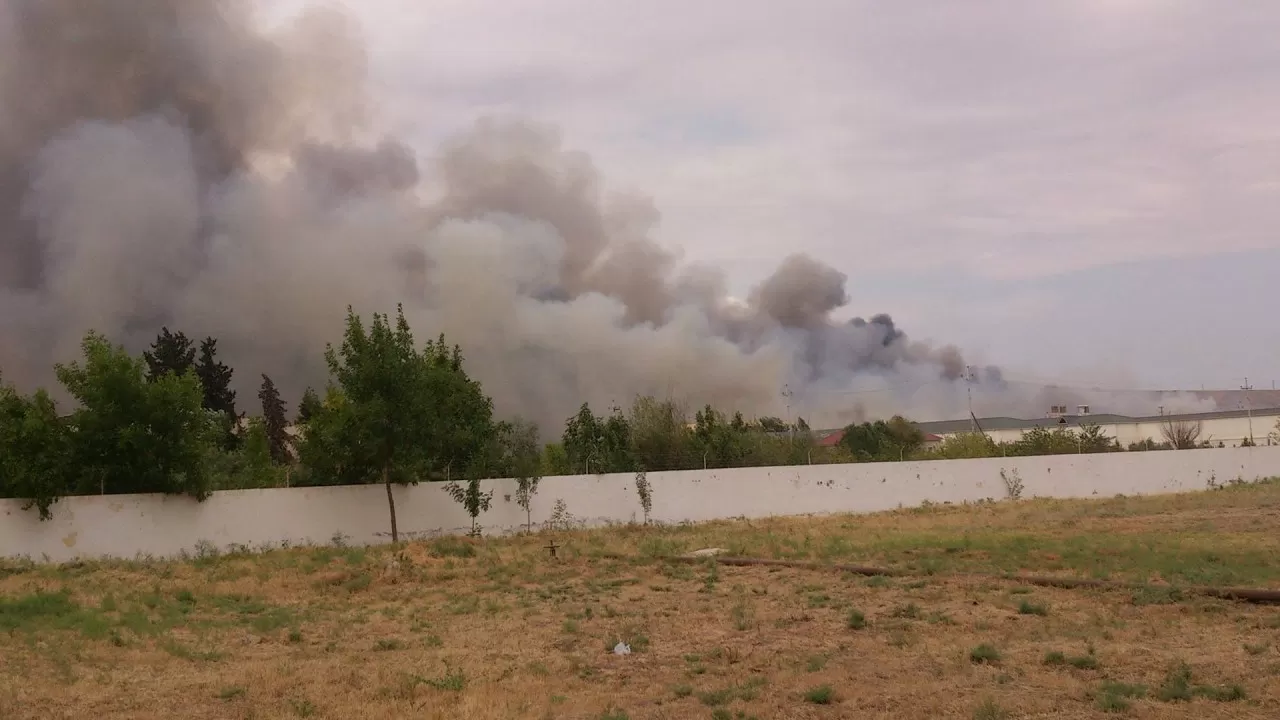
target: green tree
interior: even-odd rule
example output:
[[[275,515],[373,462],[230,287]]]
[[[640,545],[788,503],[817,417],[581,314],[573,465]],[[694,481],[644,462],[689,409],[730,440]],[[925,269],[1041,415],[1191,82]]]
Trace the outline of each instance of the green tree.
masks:
[[[473,474],[465,483],[451,482],[446,485],[446,490],[455,501],[462,505],[467,512],[471,522],[470,536],[480,536],[481,530],[477,522],[480,514],[490,509],[494,493],[493,489],[486,492],[481,490],[480,485],[481,479]]]
[[[518,419],[496,423],[493,435],[484,462],[484,476],[491,477],[513,478],[517,484],[515,496],[518,505],[526,511],[526,526],[531,529],[531,503],[543,473],[543,460],[538,428],[535,424]],[[473,477],[480,476],[474,472]]]
[[[1091,453],[1114,452],[1122,450],[1117,440],[1105,434],[1100,425],[1090,423],[1082,425],[1076,435],[1078,447],[1078,452]]]
[[[51,518],[51,506],[70,491],[69,468],[67,462],[69,439],[66,428],[58,415],[55,403],[42,388],[29,397],[24,397],[0,381],[0,496],[28,499],[23,509],[37,508],[41,521]]]
[[[917,452],[923,444],[924,436],[917,426],[901,416],[895,416],[886,422],[882,420],[851,425],[845,428],[844,434],[840,442],[853,456],[859,462],[878,462],[903,460]]]
[[[386,490],[393,543],[399,539],[392,484],[411,484],[452,467],[468,468],[492,436],[492,402],[463,370],[460,348],[446,346],[443,335],[419,352],[400,306],[394,326],[386,314],[375,314],[368,330],[349,306],[343,342],[339,348],[328,347],[325,355],[332,379],[329,395],[320,412],[309,421],[302,448],[303,461],[327,481],[383,484]]]
[[[82,341],[83,362],[56,366],[57,377],[80,406],[69,418],[71,439],[70,460],[79,473],[77,488],[82,493],[186,493],[202,501],[209,493],[207,450],[215,424],[203,408],[200,381],[193,373],[164,372],[149,382],[144,363],[92,331]]]
[[[267,439],[271,460],[279,466],[291,462],[291,442],[288,432],[285,405],[274,383],[267,375],[263,373],[261,386],[258,396],[262,404],[263,429]]]
[[[687,425],[686,414],[683,408],[672,400],[660,401],[648,395],[636,398],[631,410],[629,420],[636,469],[650,471],[676,470],[690,468],[693,455],[693,437]]]
[[[236,393],[230,387],[233,373],[232,369],[218,360],[216,354],[216,339],[207,336],[201,343],[199,358],[194,367],[195,372],[200,381],[203,394],[202,404],[206,409],[221,414],[223,430],[220,443],[227,451],[236,447],[238,418],[235,405]]]
[[[694,443],[701,456],[701,467],[740,467],[752,450],[750,433],[740,413],[736,414],[732,420],[727,420],[724,414],[707,404],[703,409],[695,413]]]
[[[217,447],[210,447],[209,462],[213,490],[229,490],[276,487],[285,486],[288,469],[277,466],[273,461],[270,442],[263,417],[252,417],[246,422],[242,441],[235,450],[229,452]]]
[[[788,425],[782,419],[771,416],[767,416],[758,419],[756,424],[763,430],[767,432],[779,433],[788,431]]]
[[[955,434],[944,439],[938,447],[924,454],[927,459],[968,459],[975,458],[996,457],[1001,454],[1001,448],[987,434],[980,432],[966,432]]]
[[[578,412],[566,421],[562,442],[570,472],[594,473],[599,474],[629,471],[634,467],[631,424],[616,406],[606,420],[595,415],[587,404],[583,403]]]
[[[313,388],[307,386],[299,403],[297,415],[295,421],[296,425],[305,425],[316,413],[320,411],[322,404],[320,399]]]
[[[193,369],[195,361],[195,349],[192,342],[182,332],[172,333],[167,327],[163,327],[161,332],[151,346],[151,350],[143,353],[148,370],[147,379],[153,383],[167,373],[183,375]]]
[[[918,451],[924,444],[924,433],[916,425],[900,415],[895,415],[886,423],[887,443],[887,455],[882,458],[886,460],[905,460]]]
[[[568,475],[573,473],[569,458],[563,444],[559,442],[547,443],[543,448],[541,455],[540,471],[543,476],[555,476]]]
[[[1083,447],[1076,433],[1064,425],[1053,430],[1043,427],[1036,427],[1022,433],[1020,439],[1007,445],[1008,455],[1015,456],[1030,456],[1077,453],[1083,452]]]
[[[635,486],[642,508],[645,526],[649,523],[649,518],[652,508],[652,487],[647,477],[647,472],[642,470],[636,473],[635,478]]]

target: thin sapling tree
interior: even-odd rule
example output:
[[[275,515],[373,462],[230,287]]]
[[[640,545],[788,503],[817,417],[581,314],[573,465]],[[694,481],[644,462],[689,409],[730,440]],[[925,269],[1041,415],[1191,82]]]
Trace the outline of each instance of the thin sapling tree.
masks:
[[[650,515],[652,508],[652,489],[647,477],[647,471],[638,471],[635,477],[635,484],[644,515],[644,524],[648,524]]]

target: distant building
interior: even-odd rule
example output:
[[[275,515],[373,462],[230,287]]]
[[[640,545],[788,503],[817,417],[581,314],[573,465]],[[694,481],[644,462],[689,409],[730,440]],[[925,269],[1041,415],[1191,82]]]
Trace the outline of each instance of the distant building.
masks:
[[[1115,438],[1123,447],[1149,439],[1158,443],[1165,441],[1163,429],[1170,423],[1200,423],[1200,441],[1207,441],[1216,446],[1220,443],[1228,447],[1240,446],[1249,437],[1257,445],[1271,445],[1270,436],[1280,418],[1280,408],[1247,409],[1135,417],[1089,412],[1088,406],[1078,406],[1073,413],[1067,413],[1064,406],[1055,406],[1043,418],[1023,419],[1007,417],[982,418],[977,421],[982,430],[996,442],[1011,442],[1019,440],[1023,433],[1034,428],[1078,428],[1083,425],[1097,425],[1104,434]],[[922,431],[944,438],[972,431],[973,423],[971,419],[917,423]]]

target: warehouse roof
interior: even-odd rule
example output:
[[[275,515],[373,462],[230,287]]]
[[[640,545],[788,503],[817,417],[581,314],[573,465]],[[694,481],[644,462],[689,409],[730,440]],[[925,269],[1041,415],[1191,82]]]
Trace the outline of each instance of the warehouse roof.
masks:
[[[1248,417],[1249,411],[1242,409],[1196,413],[1144,416],[1137,417],[1111,414],[1068,415],[1060,417],[1049,417],[1026,419],[1007,417],[979,418],[978,425],[984,430],[1011,430],[1041,427],[1052,428],[1061,426],[1074,427],[1092,424],[1100,425],[1154,423],[1170,421],[1200,421],[1218,419]],[[950,434],[968,431],[973,427],[970,419],[916,423],[923,432],[937,434]],[[1256,417],[1280,417],[1280,408],[1254,409],[1251,414]]]

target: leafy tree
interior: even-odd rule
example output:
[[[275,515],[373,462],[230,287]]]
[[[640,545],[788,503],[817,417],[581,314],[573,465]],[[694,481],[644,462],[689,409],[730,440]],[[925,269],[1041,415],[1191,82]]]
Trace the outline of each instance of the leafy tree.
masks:
[[[221,443],[225,450],[233,450],[237,441],[235,431],[238,421],[235,405],[236,392],[229,387],[233,373],[231,368],[216,359],[216,340],[209,336],[200,344],[200,355],[194,369],[202,387],[203,395],[202,403],[206,409],[222,415],[224,430]]]
[[[618,407],[614,407],[611,415],[605,420],[595,415],[585,402],[576,414],[567,420],[562,439],[562,444],[571,472],[598,473],[624,472],[633,469],[631,425]]]
[[[629,421],[636,468],[642,470],[676,470],[684,468],[692,456],[693,439],[686,422],[685,410],[673,401],[660,401],[648,396],[642,396],[637,398],[631,409]]]
[[[904,460],[919,450],[924,445],[924,433],[916,425],[900,415],[895,415],[886,423],[888,456],[883,459],[890,460]],[[897,458],[893,457],[896,452]]]
[[[881,420],[847,426],[840,442],[859,462],[878,462],[903,460],[912,455],[923,445],[924,436],[917,426],[901,416],[894,416],[888,421]]]
[[[652,488],[647,476],[647,472],[642,470],[636,473],[635,480],[635,486],[642,508],[644,519],[644,524],[648,524],[650,515],[652,508]]]
[[[983,432],[965,432],[950,436],[944,439],[938,447],[926,453],[924,457],[931,459],[961,459],[995,457],[1001,455],[1001,447]]]
[[[1022,433],[1020,439],[1007,445],[1007,454],[1011,456],[1030,456],[1077,453],[1082,452],[1083,448],[1077,435],[1074,431],[1062,425],[1053,430],[1043,427],[1036,427]]]
[[[573,474],[569,458],[563,444],[559,442],[545,444],[542,452],[540,467],[542,476],[556,476]]]
[[[263,429],[267,438],[271,461],[282,466],[291,461],[291,442],[287,430],[287,422],[284,403],[273,381],[264,373],[263,380],[258,396],[262,404]]]
[[[51,518],[51,506],[70,491],[69,469],[67,462],[69,438],[66,428],[58,416],[55,403],[42,388],[30,397],[23,397],[11,388],[0,383],[0,497],[14,497],[28,499],[23,509],[37,508],[41,521]]]
[[[494,491],[483,492],[480,488],[480,477],[472,475],[465,483],[451,482],[446,485],[446,490],[455,501],[463,505],[471,520],[470,536],[477,536],[481,533],[477,522],[478,516],[483,512],[487,512],[491,506]]]
[[[762,430],[766,432],[774,432],[779,433],[788,431],[788,425],[782,419],[771,416],[767,416],[758,419],[757,423]]]
[[[83,362],[55,366],[60,381],[81,406],[69,418],[71,438],[70,461],[79,472],[77,485],[79,492],[122,493],[187,493],[202,501],[209,494],[207,451],[214,425],[209,414],[203,409],[201,384],[194,373],[164,372],[149,382],[144,363],[92,331],[82,340]]]
[[[695,414],[694,442],[701,454],[701,467],[739,467],[752,450],[749,431],[739,412],[732,421],[727,421],[723,414],[708,404]]]
[[[148,369],[147,379],[153,383],[167,373],[183,375],[193,369],[195,361],[195,349],[192,342],[182,332],[172,333],[167,327],[163,327],[161,332],[151,346],[151,351],[143,353]]]
[[[1113,452],[1121,450],[1118,440],[1105,434],[1099,425],[1090,423],[1082,425],[1077,435],[1078,451],[1089,453]]]
[[[1127,449],[1130,451],[1141,451],[1164,450],[1172,449],[1172,445],[1167,442],[1157,442],[1150,438],[1143,438],[1145,439],[1130,444]]]
[[[213,489],[222,490],[279,487],[287,485],[287,468],[281,468],[274,463],[265,422],[261,417],[249,418],[243,433],[243,440],[235,450],[228,452],[216,447],[210,448],[208,461]]]
[[[517,484],[516,493],[517,504],[526,511],[526,531],[532,531],[531,518],[531,505],[533,497],[537,494],[541,477],[540,473],[520,475],[516,477]]]
[[[543,474],[541,450],[537,425],[516,418],[509,422],[500,422],[496,424],[485,470],[490,477],[508,477],[516,480],[517,486],[515,495],[518,505],[526,511],[526,527],[531,530],[531,503]]]
[[[341,389],[331,384],[326,389],[325,398],[307,424],[298,448],[306,485],[341,485],[368,484],[381,480],[377,471],[370,475],[369,460],[358,455],[363,448],[362,439],[358,434],[360,427],[350,416],[352,412],[345,394]]]
[[[321,403],[320,399],[313,388],[307,387],[304,392],[298,407],[298,412],[295,421],[297,425],[305,425],[317,413],[321,410]]]
[[[484,449],[492,434],[492,402],[463,370],[460,348],[446,346],[443,335],[418,351],[400,306],[394,326],[386,315],[375,314],[368,330],[349,306],[343,342],[339,348],[328,347],[325,355],[333,382],[320,412],[309,420],[302,448],[303,461],[325,482],[382,483],[386,488],[393,543],[399,539],[392,484],[411,484],[451,467],[466,468]]]

